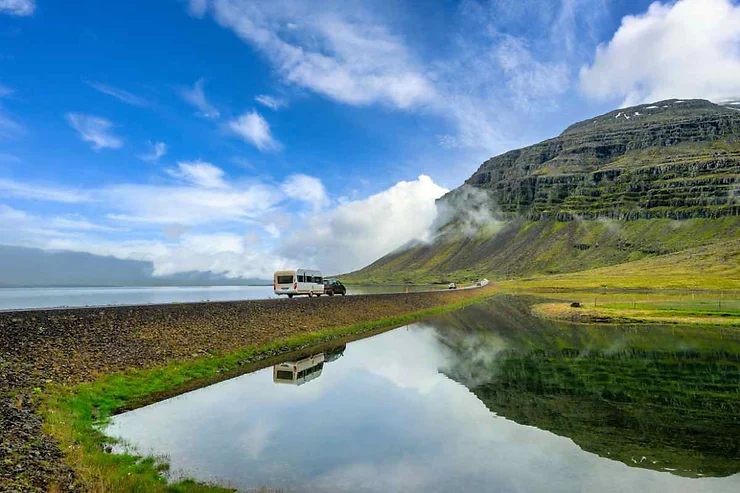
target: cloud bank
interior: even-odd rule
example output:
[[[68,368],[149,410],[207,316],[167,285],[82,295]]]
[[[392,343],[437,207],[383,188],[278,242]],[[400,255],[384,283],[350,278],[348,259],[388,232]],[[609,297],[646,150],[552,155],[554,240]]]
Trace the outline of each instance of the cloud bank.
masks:
[[[580,70],[580,86],[587,96],[600,100],[622,98],[624,106],[673,98],[702,98],[716,101],[738,97],[740,93],[740,7],[729,0],[682,0],[675,3],[654,2],[644,14],[625,16],[611,40],[597,48],[594,62]]]
[[[358,269],[413,240],[425,240],[438,212],[434,201],[448,191],[434,183],[428,176],[420,175],[416,180],[400,182],[388,189],[364,199],[344,202],[331,210],[307,217],[305,228],[294,232],[287,237],[279,251],[284,256],[307,261],[312,260],[312,264],[320,266],[327,274],[337,274]]]
[[[166,172],[174,182],[162,184],[117,184],[99,190],[81,191],[0,180],[0,191],[29,200],[72,204],[87,201],[108,212],[96,222],[78,214],[58,215],[51,217],[36,215],[0,204],[0,231],[14,231],[13,237],[24,246],[73,250],[133,260],[153,261],[156,276],[192,271],[208,271],[234,278],[270,278],[274,269],[293,266],[318,267],[328,274],[335,274],[360,268],[412,240],[424,240],[437,215],[435,200],[447,191],[423,175],[412,181],[402,181],[387,189],[360,200],[331,200],[319,178],[298,174],[289,176],[279,183],[234,180],[214,164],[201,161],[181,162]]]

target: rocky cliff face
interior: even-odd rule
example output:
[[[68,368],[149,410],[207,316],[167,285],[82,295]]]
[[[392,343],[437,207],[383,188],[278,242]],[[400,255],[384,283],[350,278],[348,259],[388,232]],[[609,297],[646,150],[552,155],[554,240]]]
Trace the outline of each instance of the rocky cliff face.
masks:
[[[603,217],[621,219],[715,217],[740,214],[740,110],[700,100],[670,100],[619,110],[570,126],[560,136],[526,148],[509,152],[488,160],[466,181],[465,185],[485,190],[489,194],[494,210],[503,215],[517,215],[536,220],[552,217],[562,220]],[[441,201],[449,200],[461,192],[457,189]]]
[[[701,100],[669,100],[614,111],[573,125],[553,139],[488,159],[463,185],[438,200],[439,214],[435,242],[408,246],[382,258],[346,279],[360,281],[435,281],[473,279],[485,276],[509,276],[564,273],[607,266],[740,238],[740,101],[721,105]]]

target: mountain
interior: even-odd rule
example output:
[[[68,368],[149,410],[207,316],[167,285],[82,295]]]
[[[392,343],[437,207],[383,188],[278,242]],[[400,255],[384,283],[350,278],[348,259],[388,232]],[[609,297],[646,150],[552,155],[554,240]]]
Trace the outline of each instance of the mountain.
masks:
[[[155,276],[153,264],[147,261],[125,260],[112,257],[69,251],[49,251],[40,249],[0,245],[0,287],[79,286],[152,286],[175,285],[240,285],[266,282],[257,280],[229,279],[224,276],[207,272],[188,272],[165,276]]]
[[[432,242],[409,244],[359,271],[343,276],[347,281],[460,281],[487,276],[526,276],[569,273],[644,259],[740,239],[740,103],[715,104],[704,100],[671,100],[621,109],[572,125],[557,137],[488,159],[464,184],[438,200],[439,216]]]

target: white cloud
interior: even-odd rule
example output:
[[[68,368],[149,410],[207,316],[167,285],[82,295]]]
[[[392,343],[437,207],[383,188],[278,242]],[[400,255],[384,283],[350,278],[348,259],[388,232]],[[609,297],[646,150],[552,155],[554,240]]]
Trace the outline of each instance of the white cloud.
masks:
[[[254,111],[242,115],[235,120],[229,122],[228,127],[245,141],[253,145],[262,151],[266,151],[279,150],[281,146],[273,137],[268,123],[258,112]]]
[[[286,261],[261,248],[254,248],[254,244],[249,235],[239,235],[231,233],[199,234],[187,233],[182,235],[175,241],[142,240],[120,241],[96,240],[88,238],[48,236],[44,246],[48,248],[87,252],[99,255],[108,255],[123,259],[152,261],[155,275],[162,276],[194,271],[207,272],[224,275],[230,278],[247,278],[270,279],[274,271],[287,265]]]
[[[3,13],[16,16],[31,16],[35,11],[36,5],[34,0],[0,0],[0,13]]]
[[[111,213],[110,217],[125,222],[149,224],[179,225],[220,224],[232,222],[248,223],[253,221],[280,201],[280,197],[274,188],[260,184],[237,188],[202,188],[194,186],[164,186],[129,184],[112,186],[104,190],[103,194],[112,207],[121,213]]]
[[[21,163],[22,161],[20,158],[15,155],[7,153],[0,153],[0,164],[12,163],[15,164]]]
[[[3,243],[25,244],[27,246],[48,247],[48,242],[50,238],[62,240],[71,238],[76,239],[90,232],[99,232],[108,233],[122,231],[122,229],[94,223],[82,216],[74,214],[70,215],[61,215],[44,216],[31,213],[0,204],[0,236],[4,239]]]
[[[228,186],[224,180],[225,173],[219,168],[209,163],[200,160],[191,162],[178,162],[178,169],[168,171],[171,175],[182,179],[196,186],[204,188],[227,188]]]
[[[91,143],[93,150],[97,151],[106,148],[117,149],[123,147],[123,141],[111,132],[113,125],[110,120],[96,116],[78,113],[67,113],[66,118],[70,125],[79,133],[82,140]]]
[[[92,81],[94,82],[88,82],[88,85],[100,92],[104,94],[115,98],[127,104],[137,106],[148,106],[149,102],[142,98],[136,95],[124,90],[98,82]]]
[[[624,106],[673,98],[703,98],[715,101],[740,95],[740,7],[729,0],[682,0],[674,3],[654,2],[644,14],[624,16],[620,27],[609,42],[598,46],[593,64],[582,68],[580,74],[581,87],[586,95],[597,99],[622,98]]]
[[[189,0],[188,5],[188,10],[190,14],[194,17],[201,18],[205,15],[208,5],[208,0]]]
[[[405,21],[404,17],[381,18],[380,10],[392,16],[394,9],[378,9],[372,1],[339,2],[332,0],[305,2],[290,0],[212,0],[208,10],[219,24],[230,30],[266,57],[285,83],[305,88],[338,102],[356,106],[379,105],[440,116],[453,124],[455,130],[439,139],[442,146],[481,149],[489,153],[500,152],[522,142],[523,125],[522,111],[540,114],[558,109],[557,100],[569,89],[574,57],[578,57],[594,41],[581,39],[594,36],[596,24],[605,11],[604,0],[564,0],[543,5],[536,1],[509,2],[466,0],[448,25],[453,26],[443,49],[424,57],[415,55],[405,39],[392,29]],[[517,29],[536,39],[530,45],[516,35]],[[272,101],[258,95],[258,102],[272,108]]]
[[[317,178],[302,174],[296,174],[288,177],[281,186],[281,189],[286,196],[290,198],[308,203],[316,210],[323,208],[329,201],[326,190],[321,181]]]
[[[46,224],[54,228],[65,230],[92,231],[103,231],[108,232],[119,231],[123,231],[125,228],[107,226],[95,223],[78,214],[70,214],[72,215],[60,216],[54,216],[50,218],[42,219]]]
[[[65,203],[78,203],[91,201],[91,197],[89,193],[77,190],[60,188],[38,184],[19,182],[7,179],[0,179],[0,188],[6,195],[26,199]]]
[[[267,95],[259,95],[255,97],[255,101],[273,110],[277,110],[285,106],[286,102],[282,99]]]
[[[41,222],[35,217],[23,211],[12,208],[6,205],[0,204],[0,233],[5,244],[24,244],[27,246],[43,246],[50,238],[57,237],[68,238],[70,235],[70,231],[61,231],[51,228],[45,221]]]
[[[451,55],[437,62],[434,69],[438,97],[432,102],[433,110],[455,123],[455,132],[439,136],[443,147],[480,149],[493,154],[531,143],[525,139],[533,119],[540,119],[557,110],[563,95],[569,90],[573,61],[581,56],[580,51],[568,47],[590,46],[591,42],[581,38],[592,29],[576,29],[585,24],[596,24],[599,16],[593,14],[601,0],[565,0],[561,2],[513,1],[479,1],[469,0],[461,3],[460,16],[456,21],[460,27],[448,48]],[[515,26],[527,26],[523,33]]]
[[[22,130],[22,126],[13,118],[5,112],[1,104],[0,106],[0,138],[8,138]],[[11,97],[15,91],[4,85],[0,84],[0,99]]]
[[[287,81],[341,102],[356,105],[365,105],[376,102],[386,103],[399,108],[409,108],[429,101],[434,95],[433,86],[424,75],[422,70],[414,65],[401,39],[389,33],[385,27],[369,20],[370,14],[356,4],[342,10],[325,3],[318,5],[287,0],[254,2],[241,0],[215,0],[212,7],[213,15],[220,24],[232,30],[246,42],[263,52]],[[292,24],[300,25],[300,29],[286,27]]]
[[[224,171],[210,163],[199,161],[179,162],[177,169],[168,170],[168,174],[184,181],[182,185],[162,185],[128,184],[115,185],[101,190],[96,196],[112,210],[108,217],[125,223],[145,225],[149,224],[189,226],[208,225],[237,225],[241,227],[259,227],[275,238],[281,235],[280,230],[289,227],[290,221],[279,208],[282,204],[286,204],[288,199],[299,199],[316,211],[316,206],[328,203],[325,188],[319,179],[304,175],[293,175],[281,184],[254,182],[228,181]],[[303,186],[305,194],[300,196],[299,186]],[[300,211],[295,207],[291,207],[290,213]]]
[[[220,113],[206,98],[204,91],[204,79],[202,77],[194,84],[193,88],[183,88],[179,91],[182,98],[197,109],[198,109],[197,115],[204,118],[211,119],[216,119],[220,117]]]
[[[140,155],[139,158],[145,161],[154,163],[156,162],[167,153],[167,147],[165,143],[156,141],[156,142],[149,141],[147,145],[149,148],[149,152],[145,154]]]
[[[23,126],[19,123],[10,116],[2,112],[2,108],[0,105],[0,138],[9,138],[21,131]]]
[[[386,190],[361,200],[344,201],[332,209],[298,208],[292,199],[298,199],[312,205],[329,202],[323,185],[317,178],[296,174],[277,184],[228,182],[224,173],[212,164],[197,162],[179,164],[178,172],[187,183],[183,185],[120,184],[76,196],[72,191],[0,181],[0,190],[10,190],[9,196],[73,202],[95,200],[95,214],[108,212],[103,223],[75,214],[40,217],[9,208],[0,208],[0,230],[13,232],[19,242],[45,248],[68,249],[121,258],[153,261],[157,276],[192,271],[205,271],[243,278],[269,278],[274,269],[298,265],[317,266],[329,274],[357,269],[414,239],[424,240],[437,214],[434,200],[447,191],[424,175],[413,181],[400,182]],[[125,228],[128,238],[141,234],[151,238],[152,227],[161,232],[163,239],[126,239],[110,235]],[[305,190],[311,192],[306,197],[300,193]]]
[[[564,92],[569,86],[568,67],[563,63],[551,63],[541,62],[535,59],[523,40],[515,38],[505,38],[497,47],[495,56],[506,77],[506,85],[513,98],[515,103],[519,108],[530,110],[537,108],[541,110],[543,102],[553,104],[556,97]]]
[[[329,211],[316,214],[304,221],[305,227],[288,236],[279,251],[282,256],[300,260],[301,265],[316,265],[329,275],[358,269],[413,240],[425,240],[437,214],[435,200],[448,191],[437,185],[428,176],[420,175],[416,181],[403,181],[386,190],[361,200],[346,202]]]

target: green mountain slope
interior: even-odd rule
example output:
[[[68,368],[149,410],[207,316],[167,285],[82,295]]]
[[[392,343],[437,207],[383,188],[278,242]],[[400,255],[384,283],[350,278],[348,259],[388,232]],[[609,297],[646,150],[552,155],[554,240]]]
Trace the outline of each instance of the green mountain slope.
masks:
[[[717,241],[706,246],[688,249],[676,253],[646,258],[642,260],[568,274],[520,279],[510,283],[504,281],[504,285],[510,284],[519,289],[540,289],[544,288],[571,289],[598,289],[605,285],[610,288],[641,289],[700,289],[708,287],[715,290],[740,290],[740,239],[726,241]]]
[[[437,201],[440,213],[434,242],[411,244],[382,258],[362,270],[345,276],[349,282],[438,281],[569,273],[645,259],[740,238],[740,111],[701,100],[683,101],[672,100],[615,111],[571,126],[556,138],[489,159],[464,184]]]

